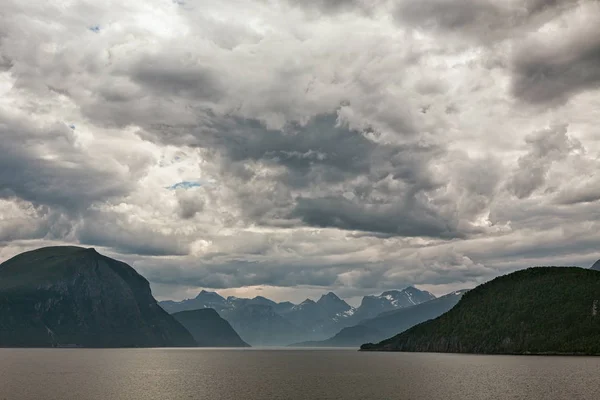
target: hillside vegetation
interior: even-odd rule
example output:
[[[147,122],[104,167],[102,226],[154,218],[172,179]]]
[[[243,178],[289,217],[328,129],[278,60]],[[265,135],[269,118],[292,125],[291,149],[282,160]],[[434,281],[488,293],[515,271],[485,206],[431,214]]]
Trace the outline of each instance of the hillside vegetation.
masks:
[[[400,334],[376,344],[361,345],[362,350],[475,353],[498,354],[600,354],[600,272],[586,269],[570,267],[537,267],[520,271],[497,278],[466,293],[453,309],[437,318],[415,326]]]

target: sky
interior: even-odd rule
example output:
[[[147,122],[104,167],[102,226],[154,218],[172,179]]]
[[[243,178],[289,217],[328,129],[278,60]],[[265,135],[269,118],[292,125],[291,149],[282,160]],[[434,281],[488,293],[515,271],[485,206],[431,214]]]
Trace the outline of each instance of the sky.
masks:
[[[3,0],[0,5],[0,262],[37,246],[72,244],[89,247],[127,262],[148,279],[157,299],[184,299],[206,288],[223,294],[297,301],[331,291],[349,299],[415,284],[438,295],[478,284],[508,272],[534,265],[590,265],[600,257],[600,2],[596,0],[150,0],[113,1],[57,0],[34,2]]]

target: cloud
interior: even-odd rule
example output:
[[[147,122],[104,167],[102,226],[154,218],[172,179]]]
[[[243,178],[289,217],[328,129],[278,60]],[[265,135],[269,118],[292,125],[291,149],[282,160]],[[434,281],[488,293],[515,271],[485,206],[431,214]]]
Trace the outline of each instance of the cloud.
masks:
[[[0,5],[0,258],[40,245],[69,243],[97,247],[103,252],[134,264],[165,297],[191,293],[200,287],[242,291],[264,289],[266,293],[294,293],[294,298],[332,289],[352,297],[414,284],[441,290],[461,288],[528,265],[550,263],[589,265],[598,255],[593,243],[599,237],[597,121],[600,117],[597,65],[599,3],[593,0],[513,0],[502,2],[459,0],[246,1],[167,2],[161,0],[31,5],[9,0]]]
[[[575,151],[581,150],[581,145],[578,141],[568,137],[566,125],[552,127],[548,129],[536,132],[526,137],[525,140],[530,149],[527,154],[519,158],[518,163],[518,167],[515,171],[509,185],[513,193],[519,198],[524,198],[528,197],[537,189],[544,185],[549,170],[554,162],[562,160],[570,154]]]
[[[466,38],[482,45],[493,45],[508,39],[516,39],[526,36],[531,32],[558,18],[563,14],[577,8],[582,4],[586,6],[595,0],[568,0],[564,1],[548,0],[516,0],[501,2],[497,2],[485,0],[426,0],[422,1],[414,0],[399,0],[394,11],[395,18],[400,25],[415,28],[420,30],[453,35],[460,38]]]
[[[401,199],[397,205],[389,204],[371,204],[367,205],[351,201],[343,197],[328,197],[330,198],[307,199],[300,198],[292,214],[301,219],[305,224],[320,227],[335,227],[341,229],[405,236],[455,237],[460,236],[454,221],[445,221],[434,208],[425,204],[418,204],[419,199]]]
[[[0,159],[0,198],[18,198],[39,205],[53,206],[69,212],[77,212],[89,206],[94,202],[122,196],[128,192],[130,186],[121,179],[124,175],[119,163],[101,163],[98,156],[85,154],[77,142],[77,137],[70,128],[56,120],[36,127],[24,114],[8,115],[3,112],[0,116],[0,134],[3,139],[0,143],[0,151],[3,155]]]
[[[536,105],[556,105],[568,101],[570,97],[579,93],[590,90],[598,90],[600,86],[600,73],[597,68],[600,62],[600,6],[597,2],[588,2],[578,10],[567,16],[564,21],[568,29],[558,29],[554,32],[536,35],[519,46],[517,51],[512,60],[512,91],[513,95],[524,102]]]
[[[446,0],[427,0],[423,1],[411,0],[403,0],[398,2],[395,12],[395,16],[400,23],[427,30],[449,31],[461,34],[489,36],[497,33],[497,31],[505,29],[510,10],[494,2],[471,0],[460,0],[456,1]]]
[[[291,5],[311,10],[318,10],[326,14],[333,14],[343,12],[366,12],[370,11],[379,5],[383,3],[381,0],[310,0],[306,1],[298,0],[288,0]]]

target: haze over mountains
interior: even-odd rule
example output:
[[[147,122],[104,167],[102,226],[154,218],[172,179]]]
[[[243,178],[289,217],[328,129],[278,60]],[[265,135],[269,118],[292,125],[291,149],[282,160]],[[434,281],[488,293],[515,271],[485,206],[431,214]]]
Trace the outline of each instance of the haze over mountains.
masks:
[[[345,328],[332,337],[322,341],[311,341],[295,344],[295,346],[310,347],[358,347],[364,343],[381,341],[420,323],[439,316],[453,308],[459,301],[467,290],[463,290],[453,292],[447,295],[408,307],[402,308],[396,310],[384,312],[375,317],[363,320],[356,325]]]
[[[167,312],[174,313],[180,311],[207,308],[213,308],[234,327],[243,339],[252,345],[285,345],[307,341],[324,340],[334,335],[344,328],[358,324],[362,320],[374,317],[384,312],[407,308],[436,298],[433,294],[413,287],[408,287],[402,290],[385,291],[380,295],[365,296],[359,307],[355,308],[351,306],[332,292],[323,295],[316,301],[308,299],[299,304],[287,302],[278,303],[260,296],[250,299],[231,297],[225,298],[214,292],[201,291],[197,297],[179,302],[165,301],[159,303]]]

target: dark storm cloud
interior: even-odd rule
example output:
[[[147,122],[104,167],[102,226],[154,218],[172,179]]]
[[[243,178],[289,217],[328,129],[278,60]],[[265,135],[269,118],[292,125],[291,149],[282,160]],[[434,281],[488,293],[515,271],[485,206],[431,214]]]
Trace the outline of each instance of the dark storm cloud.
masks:
[[[231,162],[262,161],[268,164],[284,166],[287,172],[284,178],[286,184],[297,187],[305,186],[317,180],[321,182],[340,182],[354,176],[366,173],[374,168],[373,163],[385,162],[391,159],[397,150],[390,146],[380,145],[366,138],[361,132],[339,125],[335,114],[327,114],[314,117],[304,126],[292,122],[280,130],[268,129],[258,120],[232,120],[224,121],[215,126],[212,135],[208,137],[205,129],[196,135],[199,146],[219,147]]]
[[[46,205],[59,208],[70,213],[75,213],[84,209],[94,202],[119,196],[129,192],[128,184],[120,180],[115,173],[100,169],[89,163],[85,156],[76,149],[70,128],[65,125],[59,124],[42,128],[34,128],[23,123],[0,114],[0,155],[0,198],[17,198],[29,201],[35,205]]]
[[[178,234],[166,234],[148,225],[127,223],[122,220],[122,215],[112,215],[108,213],[102,213],[90,212],[83,220],[82,224],[77,229],[77,238],[81,244],[93,246],[100,246],[112,248],[120,253],[150,256],[187,255],[189,250],[187,241]]]
[[[269,167],[284,168],[283,172],[274,177],[279,183],[271,184],[269,193],[261,193],[258,188],[245,193],[242,187],[238,187],[239,200],[248,217],[254,221],[272,225],[285,224],[285,219],[298,219],[307,226],[336,228],[402,236],[460,237],[464,233],[459,231],[456,220],[443,216],[433,204],[429,204],[424,193],[438,188],[443,184],[435,181],[429,167],[430,161],[447,153],[442,146],[420,144],[398,145],[373,142],[362,133],[339,124],[335,115],[320,115],[304,125],[291,124],[280,130],[268,129],[258,121],[246,120],[231,120],[220,123],[211,134],[205,130],[195,136],[196,145],[219,149],[226,158],[223,166],[225,175],[236,176],[244,182],[253,181],[258,173],[245,167],[247,162],[260,162]],[[351,193],[355,200],[347,200],[331,186],[340,184],[345,193]],[[296,198],[290,193],[298,189],[302,194]]]
[[[395,19],[404,26],[444,33],[448,32],[467,37],[479,42],[488,44],[500,40],[524,34],[528,28],[533,28],[541,25],[567,10],[586,2],[596,0],[524,0],[509,2],[501,2],[485,0],[398,0],[395,12]]]
[[[340,197],[316,198],[309,199],[299,198],[291,216],[299,218],[307,225],[321,227],[335,227],[335,228],[401,236],[421,236],[453,238],[463,235],[457,230],[457,221],[447,221],[434,207],[428,206],[414,194],[408,194],[406,198],[389,200],[382,204],[363,204]]]
[[[494,33],[498,30],[503,29],[506,23],[507,11],[499,6],[494,2],[475,0],[400,0],[395,11],[395,16],[399,22],[416,28],[450,31],[473,34],[479,33],[484,35]]]
[[[162,95],[170,95],[190,97],[198,99],[206,99],[217,100],[222,94],[222,89],[218,83],[219,76],[213,72],[207,67],[196,63],[190,64],[185,62],[185,60],[174,60],[170,58],[178,55],[167,56],[169,55],[163,55],[160,57],[144,57],[130,72],[130,76],[133,81]]]
[[[599,12],[595,7],[585,7],[598,2],[594,0],[541,0],[517,1],[510,3],[474,0],[399,0],[394,16],[401,25],[431,31],[443,33],[447,32],[466,37],[485,44],[489,44],[509,38],[519,39],[517,50],[511,60],[511,92],[518,99],[528,103],[539,105],[555,105],[564,103],[574,94],[600,88],[600,31],[597,26],[599,19],[592,16],[580,24],[589,25],[584,27],[574,25],[569,27],[570,31],[555,40],[544,41],[538,40],[522,40],[529,32],[533,32],[546,23],[579,7],[580,12],[592,14]],[[574,21],[570,24],[578,24]]]
[[[528,103],[544,105],[554,105],[566,102],[571,96],[584,91],[600,89],[600,29],[592,29],[583,32],[558,45],[554,43],[545,43],[533,42],[526,45],[517,53],[513,61],[512,93],[519,99]]]

